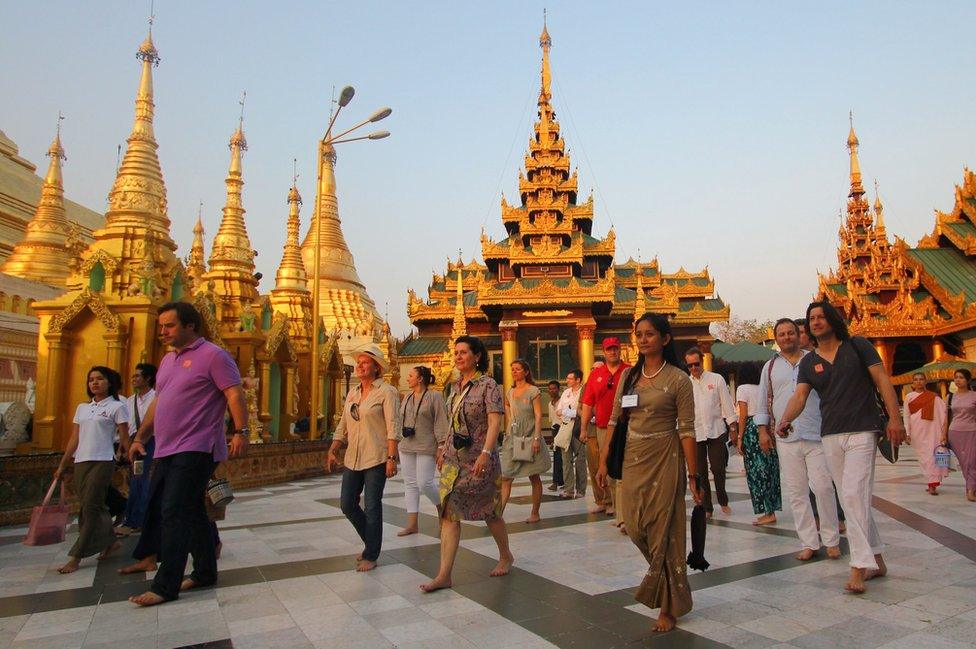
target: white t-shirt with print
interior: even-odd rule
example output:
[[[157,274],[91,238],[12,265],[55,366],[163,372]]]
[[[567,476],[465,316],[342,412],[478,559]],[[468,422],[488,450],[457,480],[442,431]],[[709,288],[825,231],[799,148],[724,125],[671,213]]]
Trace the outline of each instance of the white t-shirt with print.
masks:
[[[129,422],[128,411],[124,401],[109,396],[98,402],[92,401],[78,405],[72,422],[79,426],[79,441],[74,459],[75,463],[89,461],[114,461],[114,441],[117,436],[117,425]]]

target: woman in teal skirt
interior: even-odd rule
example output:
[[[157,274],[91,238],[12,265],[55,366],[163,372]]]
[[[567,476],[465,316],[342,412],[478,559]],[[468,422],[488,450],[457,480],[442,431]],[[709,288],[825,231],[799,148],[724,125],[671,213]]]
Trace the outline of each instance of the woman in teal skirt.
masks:
[[[756,364],[748,363],[740,368],[737,378],[739,384],[736,391],[739,419],[739,429],[742,433],[737,445],[744,459],[748,485],[754,511],[758,518],[752,523],[756,525],[772,525],[776,523],[775,511],[782,509],[779,465],[775,448],[768,453],[759,449],[758,428],[752,419],[756,412],[759,388],[760,370]]]

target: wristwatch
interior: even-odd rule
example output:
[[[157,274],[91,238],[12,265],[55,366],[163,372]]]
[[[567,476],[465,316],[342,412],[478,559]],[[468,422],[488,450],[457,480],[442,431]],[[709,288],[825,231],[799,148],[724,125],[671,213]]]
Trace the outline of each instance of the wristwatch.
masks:
[[[392,461],[396,462],[396,456],[392,455],[388,455],[386,459],[388,461]]]
[[[249,437],[250,432],[249,427],[246,426],[242,428],[235,430],[234,433],[235,435],[240,434]]]

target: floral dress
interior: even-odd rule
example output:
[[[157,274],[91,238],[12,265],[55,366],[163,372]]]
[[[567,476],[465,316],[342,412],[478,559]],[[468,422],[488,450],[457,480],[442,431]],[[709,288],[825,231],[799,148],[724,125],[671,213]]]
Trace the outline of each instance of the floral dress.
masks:
[[[474,465],[484,447],[488,429],[488,413],[497,413],[503,415],[505,411],[500,388],[490,376],[478,375],[462,390],[459,379],[452,385],[451,396],[447,409],[451,424],[451,432],[446,444],[440,479],[440,493],[443,517],[453,521],[468,520],[491,520],[501,516],[500,488],[501,484],[501,465],[497,448],[491,452],[485,473],[479,476],[474,471]],[[455,436],[470,436],[471,445],[459,450],[454,447]]]

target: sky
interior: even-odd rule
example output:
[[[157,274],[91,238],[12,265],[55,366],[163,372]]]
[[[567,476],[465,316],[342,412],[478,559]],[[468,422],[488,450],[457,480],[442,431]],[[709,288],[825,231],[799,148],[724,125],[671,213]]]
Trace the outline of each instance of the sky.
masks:
[[[219,224],[229,158],[227,143],[238,122],[241,95],[246,89],[244,191],[247,225],[265,293],[272,288],[285,236],[286,200],[296,158],[305,234],[314,201],[316,143],[327,125],[333,88],[354,85],[357,95],[338,120],[349,127],[386,105],[393,115],[377,126],[392,131],[390,139],[345,144],[338,150],[337,182],[342,227],[368,291],[399,337],[411,329],[405,310],[407,288],[425,296],[432,271],[443,272],[448,257],[480,258],[480,230],[502,239],[500,197],[517,203],[517,175],[535,119],[543,8],[552,39],[553,101],[584,198],[592,187],[595,200],[594,235],[603,236],[612,225],[617,235],[617,259],[658,257],[663,271],[710,269],[718,293],[741,319],[800,315],[817,287],[817,271],[836,265],[837,233],[848,190],[847,115],[853,110],[865,188],[878,181],[889,232],[914,243],[934,228],[934,208],[949,212],[964,166],[976,166],[976,86],[970,80],[976,48],[972,35],[976,2],[820,2],[791,7],[779,2],[699,3],[689,8],[663,2],[296,2],[156,0],[153,36],[163,61],[154,72],[157,143],[167,190],[173,238],[187,254],[200,201],[208,245]],[[65,186],[69,198],[103,212],[114,177],[118,147],[130,132],[140,68],[134,54],[146,32],[149,2],[0,2],[0,23],[7,25],[0,43],[0,127],[43,172],[59,111],[64,112]]]

